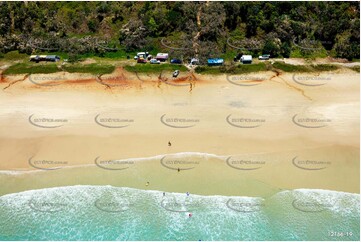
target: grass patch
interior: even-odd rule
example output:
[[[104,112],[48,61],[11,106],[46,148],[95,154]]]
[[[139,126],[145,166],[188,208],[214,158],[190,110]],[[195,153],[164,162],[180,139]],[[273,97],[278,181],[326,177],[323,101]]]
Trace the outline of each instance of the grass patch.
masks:
[[[220,74],[225,72],[222,72],[222,68],[221,68],[218,66],[198,66],[195,68],[195,72],[199,74]]]
[[[218,74],[227,73],[238,74],[256,72],[265,71],[269,70],[269,68],[264,61],[260,63],[254,64],[242,64],[234,65],[226,66],[228,65],[220,66],[200,66],[196,67],[195,72],[201,74]]]
[[[336,65],[328,64],[319,64],[317,65],[312,65],[311,67],[316,71],[333,71],[338,69],[340,68]]]
[[[133,66],[130,66],[128,65],[124,67],[126,71],[133,72],[152,73],[158,73],[162,71],[173,71],[177,70],[182,71],[187,71],[187,69],[186,67],[182,65],[168,64],[154,64],[147,63],[143,64],[137,64]]]
[[[24,53],[20,53],[17,51],[9,51],[11,52],[4,53],[2,58],[5,60],[13,61],[27,59],[25,58],[29,58],[29,55],[28,55]]]
[[[66,71],[70,73],[82,73],[101,74],[108,74],[113,72],[115,68],[115,66],[111,65],[103,65],[95,63],[93,63],[91,64],[84,65],[80,64],[74,64],[66,65],[62,68]]]
[[[35,74],[40,73],[44,74],[53,73],[60,71],[55,63],[38,64],[28,63],[18,63],[13,65],[6,69],[3,73],[4,75],[21,74]]]
[[[265,71],[269,70],[265,62],[260,62],[262,63],[252,64],[241,64],[237,66],[234,73],[237,74],[245,73],[256,72]]]
[[[297,65],[287,64],[283,62],[275,62],[273,65],[274,68],[282,70],[286,72],[316,72],[329,71],[333,71],[339,69],[339,66],[330,64],[326,64],[310,65]]]
[[[277,69],[279,69],[286,72],[309,72],[313,70],[308,66],[300,65],[295,65],[287,64],[283,62],[275,62],[274,64],[273,62],[273,67]]]
[[[360,66],[353,66],[348,68],[356,72],[360,73]]]
[[[4,75],[21,74],[47,74],[61,71],[63,70],[59,69],[55,63],[18,63],[13,65],[6,69],[3,73]],[[87,65],[76,64],[72,65],[67,65],[62,68],[69,73],[81,73],[102,74],[106,74],[114,72],[115,67],[111,65],[89,64]]]

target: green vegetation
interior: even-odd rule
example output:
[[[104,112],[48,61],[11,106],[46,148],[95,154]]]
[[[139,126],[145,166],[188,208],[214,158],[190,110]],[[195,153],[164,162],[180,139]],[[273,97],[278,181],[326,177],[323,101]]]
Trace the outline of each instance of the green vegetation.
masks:
[[[20,53],[17,51],[11,51],[3,55],[3,58],[6,60],[14,61],[19,60],[27,59],[30,57],[26,54]]]
[[[340,66],[328,64],[308,65],[297,65],[287,64],[283,62],[275,62],[273,65],[274,68],[279,69],[286,72],[315,72],[330,71],[334,71],[340,68],[338,67]]]
[[[195,72],[201,74],[216,74],[227,73],[238,74],[256,72],[262,71],[266,71],[270,68],[263,62],[255,64],[241,64],[233,65],[235,64],[230,65],[220,66],[200,66],[196,67]]]
[[[312,65],[295,65],[287,64],[283,62],[276,62],[272,65],[268,62],[262,62],[255,64],[242,64],[226,66],[213,67],[207,66],[199,66],[195,69],[196,73],[205,74],[220,74],[225,73],[240,74],[247,73],[265,71],[273,69],[271,68],[279,69],[286,72],[299,72],[332,71],[337,70],[339,67],[335,65],[326,64]]]
[[[45,52],[55,54],[77,61],[89,57],[99,57],[117,59],[126,58],[127,55],[133,56],[136,51],[161,52],[168,52],[171,58],[192,58],[197,53],[202,64],[207,57],[221,57],[229,60],[241,52],[255,56],[268,53],[273,57],[287,57],[314,58],[327,56],[351,59],[360,58],[360,4],[356,1],[339,2],[323,1],[254,2],[250,1],[194,2],[169,1],[163,2],[150,1],[138,2],[127,1],[103,2],[80,2],[68,1],[60,2],[38,1],[27,1],[11,2],[1,1],[0,6],[0,58],[21,59],[22,56],[2,55],[17,50],[21,53],[32,54]],[[160,42],[164,37],[166,44]]]
[[[352,66],[354,67],[350,67],[348,68],[356,72],[360,73],[360,66]]]
[[[177,70],[182,71],[187,71],[187,69],[184,65],[166,64],[168,63],[160,64],[153,64],[146,63],[142,64],[137,64],[133,66],[127,65],[129,66],[125,66],[125,70],[129,71],[130,72],[152,73],[159,73],[162,71],[173,71]]]
[[[265,71],[269,70],[269,68],[264,61],[260,63],[256,64],[242,64],[238,65],[234,73],[237,74],[244,73],[257,72],[261,71]]]
[[[82,73],[101,74],[108,74],[113,72],[115,68],[115,66],[111,65],[107,65],[101,64],[94,63],[90,64],[85,64],[87,65],[81,64],[68,64],[63,66],[63,69],[68,72],[71,73]]]
[[[212,66],[198,66],[195,68],[195,72],[199,74],[218,74],[225,73],[225,71],[219,67],[215,66],[211,67]]]
[[[277,69],[279,69],[286,72],[310,72],[312,70],[309,66],[299,65],[295,65],[287,64],[283,62],[275,62],[274,64],[273,62],[273,67]]]
[[[316,65],[311,65],[311,68],[316,71],[333,71],[339,69],[339,66],[330,64],[320,64]]]
[[[18,63],[13,65],[6,69],[3,73],[4,75],[25,74],[46,74],[58,72],[63,71],[54,63],[32,63]],[[83,65],[81,64],[76,64],[72,65],[70,64],[63,66],[63,70],[64,70],[70,73],[74,73],[76,72],[81,73],[102,74],[106,74],[114,72],[115,67],[111,65],[103,65],[94,63],[92,64]]]
[[[46,74],[58,72],[60,71],[55,63],[38,64],[30,63],[18,63],[13,65],[6,69],[3,73],[4,75],[21,74],[33,74],[42,73]]]

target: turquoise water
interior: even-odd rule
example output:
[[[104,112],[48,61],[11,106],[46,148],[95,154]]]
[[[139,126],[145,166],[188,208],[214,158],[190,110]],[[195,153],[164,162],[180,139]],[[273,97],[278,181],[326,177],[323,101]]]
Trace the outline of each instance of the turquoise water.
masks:
[[[279,192],[268,198],[235,197],[217,196],[200,196],[191,194],[167,193],[164,197],[162,191],[147,191],[135,189],[106,186],[70,186],[29,191],[6,195],[0,197],[0,240],[196,240],[352,240],[360,240],[359,195],[332,191],[304,189]]]

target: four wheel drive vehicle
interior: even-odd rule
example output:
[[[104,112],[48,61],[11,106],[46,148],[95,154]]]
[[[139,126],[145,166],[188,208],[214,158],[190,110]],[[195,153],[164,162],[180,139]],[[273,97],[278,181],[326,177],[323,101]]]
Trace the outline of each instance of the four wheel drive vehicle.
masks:
[[[261,57],[260,55],[258,59],[261,60],[269,60],[270,56],[269,54],[263,54]]]
[[[136,56],[134,56],[134,60],[138,60],[140,58],[144,58],[144,59],[148,58],[149,54],[148,52],[138,52]]]
[[[192,58],[190,62],[191,65],[199,65],[199,60],[196,58]]]
[[[147,62],[146,59],[142,58],[138,58],[137,61],[137,63],[146,63]]]
[[[182,64],[182,61],[178,59],[174,59],[176,58],[172,59],[170,63],[173,64]]]
[[[160,64],[160,61],[156,59],[151,59],[150,62],[150,64]]]
[[[179,74],[180,73],[179,70],[175,70],[173,73],[173,77],[176,78]]]

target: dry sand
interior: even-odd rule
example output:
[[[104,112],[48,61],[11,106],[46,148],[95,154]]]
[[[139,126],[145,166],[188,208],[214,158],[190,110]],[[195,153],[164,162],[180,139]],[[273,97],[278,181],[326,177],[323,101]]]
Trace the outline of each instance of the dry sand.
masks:
[[[245,195],[264,195],[279,189],[316,188],[359,193],[359,84],[360,74],[344,68],[334,73],[325,72],[321,74],[296,74],[268,72],[234,76],[190,75],[183,72],[178,80],[171,79],[171,73],[163,73],[160,79],[158,75],[134,74],[126,72],[120,67],[111,75],[105,75],[99,78],[85,74],[58,73],[49,75],[15,76],[7,77],[0,82],[0,145],[0,194],[53,186],[81,184],[103,184],[179,192],[189,191],[200,194]],[[195,169],[178,171],[166,168],[160,164],[160,155],[199,151],[204,154],[188,154],[188,159],[202,162]],[[94,165],[94,158],[114,160],[131,159],[154,156],[124,170],[107,170]],[[243,164],[232,167],[225,162],[229,156],[249,161],[265,161],[261,166]],[[63,161],[63,164],[39,164],[35,167],[50,169],[60,167],[64,169],[48,171],[34,168],[34,161]],[[302,160],[327,163],[323,164],[301,164]],[[304,80],[310,77],[319,78],[311,83]],[[62,122],[51,122],[43,119],[61,119]],[[303,122],[307,119],[319,119],[315,122]],[[151,184],[145,187],[147,180]]]

